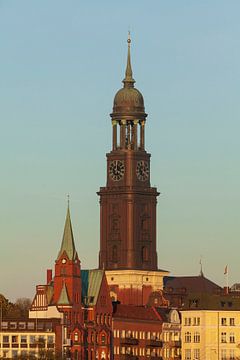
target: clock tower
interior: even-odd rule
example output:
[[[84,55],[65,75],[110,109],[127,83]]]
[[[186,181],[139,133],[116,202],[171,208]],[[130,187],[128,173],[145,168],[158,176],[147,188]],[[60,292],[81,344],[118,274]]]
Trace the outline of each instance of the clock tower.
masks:
[[[158,272],[156,245],[156,206],[159,193],[155,187],[151,187],[150,178],[150,155],[145,148],[145,132],[147,115],[145,111],[143,95],[134,86],[135,81],[132,75],[130,52],[131,41],[128,37],[128,48],[127,63],[123,87],[116,94],[114,99],[113,110],[111,114],[112,126],[112,150],[107,155],[107,180],[106,187],[101,187],[98,193],[100,197],[100,241],[99,268],[105,268],[113,280],[117,275],[127,273],[146,271]]]

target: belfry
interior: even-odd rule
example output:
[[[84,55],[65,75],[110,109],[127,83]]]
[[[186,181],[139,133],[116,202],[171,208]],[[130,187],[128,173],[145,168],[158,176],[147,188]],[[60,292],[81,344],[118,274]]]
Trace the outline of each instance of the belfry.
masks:
[[[99,268],[106,270],[108,281],[113,294],[121,292],[124,285],[124,293],[133,292],[138,298],[142,296],[142,287],[146,285],[150,292],[162,289],[162,276],[168,272],[158,271],[156,245],[156,206],[159,193],[155,187],[151,187],[150,180],[150,155],[145,149],[145,131],[147,114],[145,113],[144,100],[139,90],[134,87],[135,82],[132,72],[130,50],[131,40],[129,36],[128,46],[127,64],[122,88],[116,93],[111,115],[112,123],[112,150],[107,155],[107,180],[106,187],[101,187],[98,193],[100,197],[100,241]],[[148,280],[138,282],[144,278]],[[137,302],[131,300],[125,302]],[[136,295],[136,291],[141,294]]]

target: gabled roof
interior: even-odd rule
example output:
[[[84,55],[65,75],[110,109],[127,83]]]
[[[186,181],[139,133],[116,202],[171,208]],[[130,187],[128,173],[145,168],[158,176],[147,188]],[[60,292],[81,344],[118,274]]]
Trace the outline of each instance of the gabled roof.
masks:
[[[170,289],[173,292],[177,292],[185,289],[185,293],[197,292],[210,293],[215,293],[220,292],[222,288],[218,285],[203,276],[199,275],[201,276],[186,276],[172,277],[170,276],[164,277],[164,292],[170,293]]]
[[[57,302],[57,305],[70,305],[70,303],[67,291],[66,284],[64,283],[62,288],[60,296]]]
[[[100,290],[104,274],[104,270],[99,270],[95,269],[93,270],[81,270],[82,286],[82,301],[85,305],[92,306],[96,305]]]
[[[63,236],[62,241],[61,248],[58,255],[58,259],[61,257],[64,252],[68,256],[69,260],[75,260],[77,256],[77,252],[76,252],[73,234],[71,220],[69,207],[68,205],[67,211],[65,224]]]

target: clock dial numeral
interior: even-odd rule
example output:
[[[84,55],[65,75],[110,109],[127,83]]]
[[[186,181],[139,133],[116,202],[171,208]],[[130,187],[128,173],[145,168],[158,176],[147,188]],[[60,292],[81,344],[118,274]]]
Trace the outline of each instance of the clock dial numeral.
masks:
[[[141,181],[146,181],[149,177],[149,169],[148,164],[147,162],[142,160],[143,161],[138,161],[136,170],[137,178]]]
[[[124,175],[125,169],[123,161],[119,160],[115,160],[111,162],[109,168],[109,173],[111,177],[114,181],[118,181],[122,179]]]

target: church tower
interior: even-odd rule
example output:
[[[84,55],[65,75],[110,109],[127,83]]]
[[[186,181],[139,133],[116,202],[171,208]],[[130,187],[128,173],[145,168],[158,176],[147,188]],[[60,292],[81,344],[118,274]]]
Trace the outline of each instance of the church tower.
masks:
[[[54,281],[53,302],[59,305],[68,304],[75,309],[75,307],[81,309],[81,271],[80,262],[75,246],[73,234],[70,214],[69,205],[68,205],[61,247],[55,262],[55,274]]]
[[[127,64],[122,88],[116,93],[111,115],[112,123],[112,150],[107,155],[107,180],[106,187],[101,187],[98,193],[100,197],[100,241],[99,268],[107,270],[107,276],[115,285],[119,287],[120,275],[126,286],[124,274],[136,274],[143,274],[139,277],[151,271],[153,275],[158,272],[156,244],[156,206],[159,193],[155,187],[151,187],[150,178],[150,155],[145,148],[145,132],[147,115],[145,111],[143,95],[134,86],[135,81],[132,74],[130,50],[131,41],[129,36],[128,46]]]

